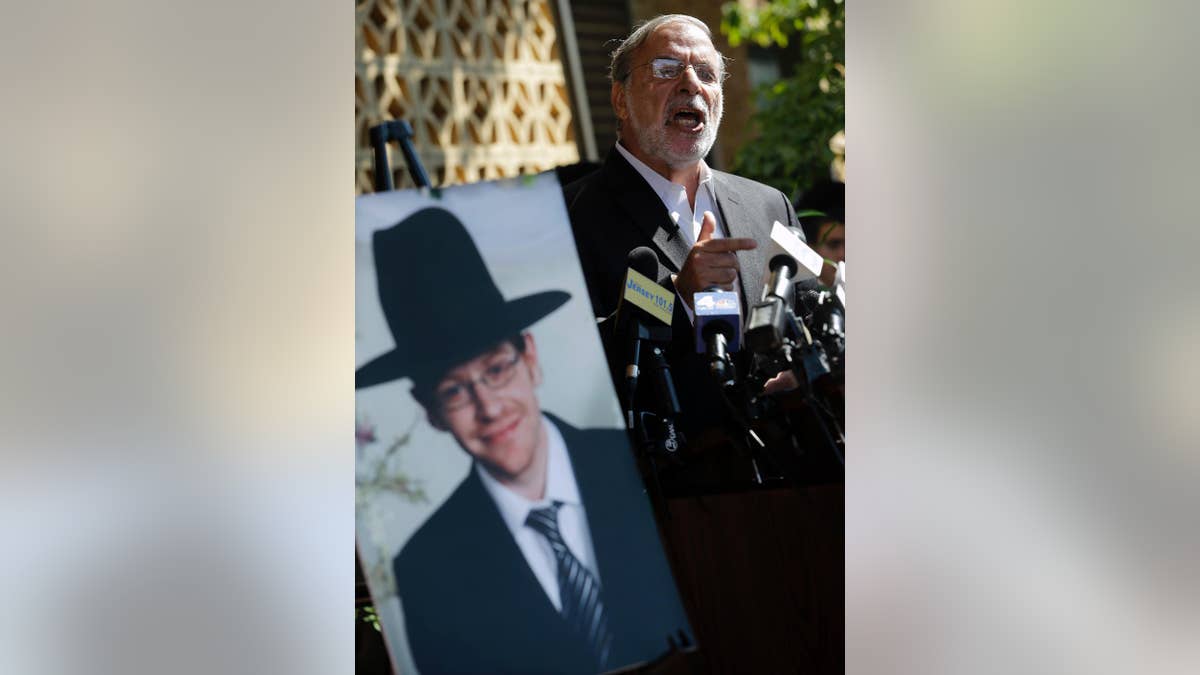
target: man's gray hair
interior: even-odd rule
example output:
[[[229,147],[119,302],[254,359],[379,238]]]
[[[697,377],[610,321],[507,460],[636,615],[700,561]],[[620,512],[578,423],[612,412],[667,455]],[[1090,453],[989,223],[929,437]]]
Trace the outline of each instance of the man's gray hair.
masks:
[[[615,83],[619,82],[623,83],[629,76],[633,67],[630,62],[633,57],[633,53],[644,44],[651,34],[661,26],[671,23],[685,23],[693,25],[699,28],[712,40],[712,32],[705,23],[692,16],[680,14],[670,14],[658,16],[636,26],[634,31],[612,52],[609,76],[611,82]],[[717,53],[721,62],[720,67],[724,70],[724,57]]]

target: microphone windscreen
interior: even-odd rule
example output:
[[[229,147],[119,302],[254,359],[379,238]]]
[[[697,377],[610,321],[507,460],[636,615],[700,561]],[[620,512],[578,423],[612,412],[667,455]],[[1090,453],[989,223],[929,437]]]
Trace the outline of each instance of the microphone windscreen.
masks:
[[[653,280],[657,280],[658,264],[658,260],[653,250],[645,246],[640,246],[631,250],[628,255],[628,267]]]
[[[824,288],[817,278],[805,278],[795,282],[795,291],[797,295],[810,291],[819,292]]]

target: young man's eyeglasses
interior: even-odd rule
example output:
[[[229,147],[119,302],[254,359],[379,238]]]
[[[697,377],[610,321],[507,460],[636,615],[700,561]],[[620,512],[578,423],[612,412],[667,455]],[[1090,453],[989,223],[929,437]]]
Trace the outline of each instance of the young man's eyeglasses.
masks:
[[[483,372],[479,378],[467,381],[449,380],[440,384],[435,391],[434,398],[442,411],[451,411],[464,408],[472,403],[472,387],[481,383],[494,390],[502,388],[512,380],[522,353],[507,345],[486,358]]]
[[[646,66],[650,66],[653,77],[664,80],[674,80],[681,76],[687,68],[691,68],[702,83],[709,85],[716,84],[725,78],[725,73],[719,73],[711,66],[705,63],[686,64],[676,59],[663,57],[635,67],[634,69]]]

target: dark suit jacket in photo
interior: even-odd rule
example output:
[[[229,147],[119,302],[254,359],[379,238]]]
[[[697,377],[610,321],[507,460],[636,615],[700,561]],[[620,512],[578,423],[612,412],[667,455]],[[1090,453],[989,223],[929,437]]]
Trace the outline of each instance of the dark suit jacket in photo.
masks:
[[[423,675],[439,673],[585,673],[594,663],[587,646],[574,639],[527,563],[473,466],[465,480],[407,543],[393,563],[414,660]],[[682,629],[694,644],[624,430],[577,430],[552,417],[564,439],[587,516],[613,642],[608,667],[655,659],[667,650],[667,637]]]
[[[630,163],[613,147],[600,169],[564,187],[564,195],[595,317],[609,317],[616,309],[622,290],[630,250],[645,245],[656,251],[659,263],[657,283],[674,292],[670,275],[681,270],[690,248],[659,197]],[[737,252],[743,316],[761,299],[765,275],[765,254],[773,222],[799,227],[791,202],[780,191],[757,182],[714,170],[712,179],[716,205],[726,236],[753,238],[758,242],[758,249]],[[681,302],[676,302],[672,326],[673,343],[667,353],[679,396],[685,430],[693,432],[725,416],[718,390],[708,375],[706,363],[695,354],[694,331]],[[613,360],[612,344],[606,340],[612,366],[625,356]]]

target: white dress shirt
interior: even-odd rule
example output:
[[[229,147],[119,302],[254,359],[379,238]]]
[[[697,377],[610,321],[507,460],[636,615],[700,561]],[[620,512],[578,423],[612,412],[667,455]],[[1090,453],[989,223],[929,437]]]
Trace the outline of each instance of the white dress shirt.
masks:
[[[689,245],[693,245],[697,241],[702,224],[704,211],[711,211],[716,219],[717,226],[712,237],[719,238],[724,236],[723,227],[712,190],[712,172],[703,160],[699,162],[700,178],[695,200],[695,209],[689,202],[685,187],[670,181],[655,171],[632,154],[618,142],[615,147],[622,155],[644,179],[663,202],[673,222],[677,225]]]
[[[531,510],[550,506],[555,500],[564,503],[558,512],[559,532],[570,550],[600,582],[590,531],[570,460],[561,432],[543,415],[542,422],[548,441],[547,475],[544,499],[530,501],[501,484],[476,462],[476,470],[485,488],[495,502],[502,517],[527,563],[555,608],[561,611],[561,602],[557,574],[557,563],[552,548],[545,537],[524,523]]]
[[[695,199],[695,208],[691,206],[684,186],[670,181],[633,155],[618,142],[615,147],[621,154],[643,178],[664,204],[674,224],[678,226],[684,239],[690,246],[696,244],[703,222],[703,215],[706,210],[713,213],[716,223],[712,238],[725,238],[725,227],[715,201],[711,171],[702,158],[699,162],[699,182]],[[694,324],[694,314],[689,301],[681,303],[690,321]],[[734,279],[734,292],[740,291],[740,277]]]

